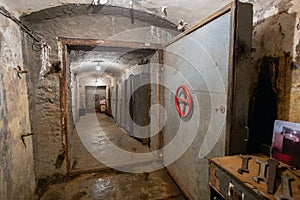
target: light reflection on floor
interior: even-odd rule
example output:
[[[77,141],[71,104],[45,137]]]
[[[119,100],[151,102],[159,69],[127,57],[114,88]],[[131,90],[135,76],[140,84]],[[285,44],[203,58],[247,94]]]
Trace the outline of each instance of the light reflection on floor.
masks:
[[[161,200],[165,199],[172,200],[185,200],[185,198],[176,185],[165,171],[164,169],[148,173],[127,173],[114,170],[107,170],[84,174],[65,179],[58,183],[50,185],[40,200]],[[101,132],[99,129],[99,124],[92,123],[95,114],[88,114],[80,119],[79,123],[78,132],[83,138],[91,143],[93,153],[104,153],[109,148],[109,144],[103,139],[102,130],[109,138],[109,140],[119,147],[132,152],[148,152],[149,148],[126,134],[116,126],[112,118],[103,114],[98,113],[97,117],[101,124]],[[73,155],[76,159],[76,163],[73,170],[83,170],[98,169],[103,165],[88,152],[81,141],[79,135],[74,134],[73,143]]]
[[[107,167],[90,154],[91,151],[94,155],[101,155],[105,156],[105,152],[111,148],[111,144],[107,142],[106,137],[113,143],[120,148],[130,152],[139,153],[144,153],[149,152],[148,146],[143,144],[130,136],[117,126],[112,118],[104,114],[98,113],[89,113],[86,115],[81,117],[79,121],[76,126],[76,131],[71,140],[73,139],[74,145],[70,148],[74,150],[71,153],[74,160],[70,162],[76,164],[72,166],[75,171],[86,170],[101,168]],[[115,159],[112,155],[109,159],[112,161],[112,164],[118,164],[119,160],[117,154]],[[85,143],[90,144],[88,147],[89,149],[88,151],[83,144],[83,139]]]
[[[152,172],[148,174],[134,174],[119,172],[110,170],[96,173],[84,174],[67,181],[50,186],[46,193],[42,196],[41,200],[161,200],[165,199],[172,200],[186,200],[182,194],[165,171],[163,170]]]

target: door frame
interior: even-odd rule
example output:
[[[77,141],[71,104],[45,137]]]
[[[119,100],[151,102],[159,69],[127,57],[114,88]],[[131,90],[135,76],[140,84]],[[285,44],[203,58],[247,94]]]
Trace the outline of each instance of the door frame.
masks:
[[[134,42],[120,41],[101,39],[85,39],[77,38],[57,37],[60,58],[62,65],[62,72],[59,76],[60,82],[60,98],[61,110],[62,116],[61,114],[62,134],[63,140],[66,153],[66,164],[67,174],[72,174],[71,151],[69,135],[75,127],[74,125],[75,123],[71,113],[70,115],[71,108],[68,101],[68,73],[69,67],[67,61],[67,54],[68,50],[77,49],[92,49],[96,47],[109,47],[116,48],[133,49],[131,50],[140,49],[150,49],[159,51],[163,48],[161,44],[150,43]],[[78,171],[75,172],[78,173]]]

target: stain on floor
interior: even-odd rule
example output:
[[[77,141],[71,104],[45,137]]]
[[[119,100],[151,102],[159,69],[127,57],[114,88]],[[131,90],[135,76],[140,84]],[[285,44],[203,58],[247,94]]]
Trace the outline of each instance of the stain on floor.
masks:
[[[125,164],[126,162],[119,157],[119,154],[110,154],[107,152],[112,152],[113,146],[114,145],[124,150],[129,152],[140,153],[145,153],[150,152],[148,145],[144,145],[129,135],[123,130],[117,126],[112,118],[102,113],[87,113],[86,115],[81,117],[76,126],[76,132],[72,136],[73,145],[71,154],[74,159],[70,162],[73,163],[73,170],[78,171],[98,169],[107,168],[104,164],[98,161],[102,159],[96,159],[95,156],[98,156],[110,161],[111,165],[116,165]]]
[[[150,151],[148,146],[144,145],[129,135],[117,126],[112,118],[104,114],[98,113],[90,113],[80,118],[77,124],[75,133],[71,139],[74,143],[71,143],[73,162],[72,174],[77,174],[76,176],[68,177],[61,177],[57,179],[45,188],[41,188],[44,194],[39,194],[41,200],[186,200],[184,196],[165,170],[162,167],[155,171],[147,173],[147,167],[156,163],[161,164],[161,159],[157,160],[155,156],[149,160],[144,160],[140,163],[134,162],[131,163],[119,156],[118,153],[112,154],[107,154],[107,152],[112,151],[112,146],[116,145],[125,151],[137,153],[145,153]],[[120,171],[113,169],[104,170],[100,171],[101,167],[108,168],[98,160],[102,159],[96,159],[95,155],[109,156],[112,164],[124,165],[124,169],[128,168],[145,173],[128,173],[128,169]],[[91,172],[89,173],[81,174],[84,172]]]
[[[137,174],[120,172],[113,170],[108,170],[95,173],[83,174],[53,185],[50,185],[48,189],[40,199],[43,200],[184,200],[186,199],[176,185],[169,176],[164,169],[162,169],[154,172]]]

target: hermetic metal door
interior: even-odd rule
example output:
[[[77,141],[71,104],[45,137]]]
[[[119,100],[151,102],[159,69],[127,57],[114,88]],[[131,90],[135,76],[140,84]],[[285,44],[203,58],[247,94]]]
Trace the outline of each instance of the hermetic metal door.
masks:
[[[213,15],[167,45],[164,50],[164,68],[161,74],[162,79],[161,83],[165,86],[164,93],[164,105],[167,116],[167,121],[163,130],[163,144],[173,144],[163,149],[163,156],[164,164],[170,173],[175,175],[174,179],[179,181],[180,183],[193,199],[207,199],[207,179],[208,174],[207,157],[223,156],[229,154],[245,152],[247,143],[247,126],[249,98],[249,85],[251,80],[250,71],[250,60],[252,25],[252,4],[238,3],[234,1],[223,8]],[[183,117],[177,111],[175,102],[179,99],[180,105],[190,104],[193,108],[189,116]],[[183,85],[191,95],[180,95],[185,92],[177,92]],[[186,110],[186,106],[180,106],[180,111]],[[191,105],[187,99],[192,99]],[[186,173],[181,172],[186,169]]]

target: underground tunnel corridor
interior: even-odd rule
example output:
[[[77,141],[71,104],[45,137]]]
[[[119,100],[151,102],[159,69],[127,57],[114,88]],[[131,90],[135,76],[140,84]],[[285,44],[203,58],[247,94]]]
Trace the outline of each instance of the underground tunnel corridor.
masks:
[[[155,155],[150,155],[150,115],[149,111],[151,98],[158,98],[151,96],[150,90],[152,86],[147,82],[150,78],[150,67],[155,68],[155,64],[150,62],[157,50],[150,46],[143,49],[135,49],[141,44],[137,43],[126,43],[110,41],[105,42],[109,45],[85,46],[86,40],[76,40],[65,38],[60,39],[77,44],[68,46],[67,60],[65,68],[68,68],[65,81],[71,90],[64,91],[67,97],[65,100],[66,109],[71,108],[63,117],[68,118],[68,129],[66,133],[68,142],[67,163],[69,163],[69,172],[74,173],[104,169],[111,167],[120,166],[132,165],[137,162],[162,162]],[[132,159],[127,156],[123,157],[116,153],[118,150],[131,152],[138,154],[144,153],[145,156],[138,159]],[[115,43],[122,46],[111,46]]]
[[[96,200],[100,199],[167,200],[196,200],[225,199],[235,191],[231,184],[240,185],[250,191],[250,197],[259,195],[245,184],[254,178],[236,184],[226,177],[232,176],[215,168],[222,159],[236,160],[235,165],[227,164],[233,173],[239,173],[237,169],[248,157],[238,157],[255,151],[268,155],[272,146],[273,123],[274,119],[299,122],[299,81],[299,0],[282,1],[274,0],[191,0],[39,0],[0,0],[0,200]],[[257,167],[254,159],[248,162]],[[298,189],[294,197],[300,196]],[[240,173],[237,178],[245,178]]]
[[[41,199],[47,200],[55,198],[60,199],[157,199],[169,199],[180,200],[186,199],[176,184],[164,168],[160,154],[154,152],[157,148],[156,136],[150,136],[150,116],[149,107],[152,99],[157,99],[156,94],[151,93],[151,89],[158,87],[149,83],[151,67],[158,72],[158,66],[157,62],[159,55],[156,48],[160,45],[151,45],[139,50],[140,43],[124,43],[123,47],[113,46],[114,41],[104,41],[109,45],[85,46],[86,40],[75,40],[67,38],[60,39],[74,44],[68,45],[66,64],[67,71],[65,80],[70,89],[65,91],[66,95],[66,108],[72,108],[64,117],[69,118],[67,127],[70,127],[67,132],[68,149],[66,161],[70,165],[69,174],[74,177],[56,184],[47,186],[45,191],[41,186]],[[116,45],[123,45],[121,41]],[[124,156],[121,152],[125,152]]]

